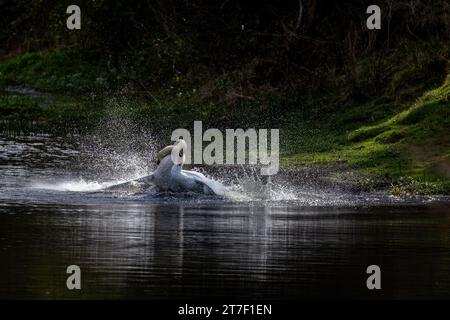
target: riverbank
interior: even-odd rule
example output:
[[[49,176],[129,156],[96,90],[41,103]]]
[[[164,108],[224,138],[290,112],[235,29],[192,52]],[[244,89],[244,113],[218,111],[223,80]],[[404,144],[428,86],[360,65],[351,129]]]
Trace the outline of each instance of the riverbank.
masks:
[[[360,59],[349,72],[329,76],[326,86],[282,93],[272,90],[255,90],[252,95],[244,95],[228,88],[236,88],[236,75],[232,73],[215,77],[206,71],[191,75],[176,74],[166,82],[147,87],[131,69],[112,67],[107,59],[82,52],[65,49],[23,54],[0,62],[0,103],[2,126],[20,127],[29,122],[38,123],[52,130],[90,130],[106,116],[112,115],[129,119],[165,136],[177,127],[192,128],[194,120],[202,120],[205,126],[220,128],[280,128],[281,164],[285,168],[302,166],[324,170],[325,180],[338,185],[351,185],[363,191],[383,190],[393,194],[450,194],[450,88],[448,46],[430,42],[425,45],[408,44],[407,48],[374,54]]]

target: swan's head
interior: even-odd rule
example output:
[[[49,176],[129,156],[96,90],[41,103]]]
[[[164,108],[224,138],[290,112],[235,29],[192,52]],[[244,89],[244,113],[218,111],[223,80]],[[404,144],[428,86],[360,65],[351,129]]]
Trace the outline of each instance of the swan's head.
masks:
[[[183,139],[180,139],[175,142],[171,153],[171,157],[172,161],[175,165],[179,165],[181,168],[185,162],[185,152],[187,148],[187,144],[186,143]]]
[[[185,150],[187,149],[187,145],[185,141],[182,139],[178,139],[173,145],[169,146],[167,146],[160,151],[158,153],[157,158],[158,158],[157,162],[158,166],[162,161],[166,162],[170,160],[173,164],[182,167],[182,166],[185,162]],[[167,157],[167,160],[164,159]]]

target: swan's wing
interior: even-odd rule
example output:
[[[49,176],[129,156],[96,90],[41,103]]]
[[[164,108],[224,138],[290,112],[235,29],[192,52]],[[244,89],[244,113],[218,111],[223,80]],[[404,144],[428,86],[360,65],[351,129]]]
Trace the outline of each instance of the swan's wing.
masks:
[[[153,174],[149,174],[151,175],[146,176],[133,180],[114,185],[109,187],[103,190],[112,191],[116,191],[137,192],[142,192],[154,185],[153,178]]]
[[[220,183],[206,177],[201,173],[199,172],[186,170],[182,170],[182,174],[183,174],[188,177],[195,179],[196,181],[201,183],[205,185],[211,189],[216,195],[223,196],[225,193],[225,187]]]

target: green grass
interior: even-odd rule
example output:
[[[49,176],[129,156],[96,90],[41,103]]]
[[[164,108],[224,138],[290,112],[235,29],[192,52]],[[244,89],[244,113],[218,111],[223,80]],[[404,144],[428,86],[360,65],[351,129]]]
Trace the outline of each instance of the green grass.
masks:
[[[104,62],[96,64],[88,61],[92,61],[96,58],[91,55],[75,50],[62,50],[26,53],[0,63],[0,85],[19,85],[32,87],[41,90],[49,92],[56,92],[74,94],[95,91],[104,90],[110,87],[114,80]]]
[[[23,126],[24,128],[31,124],[47,128],[47,130],[58,131],[81,129],[94,125],[103,115],[103,111],[98,101],[90,98],[75,98],[70,96],[60,95],[47,95],[31,96],[20,94],[8,94],[6,95],[0,95],[0,109],[1,119],[12,127]]]
[[[384,119],[373,124],[360,126],[355,129],[348,131],[336,128],[321,130],[322,134],[311,133],[306,139],[306,144],[309,149],[301,148],[288,148],[287,154],[283,159],[283,165],[327,165],[346,164],[351,172],[359,172],[362,180],[355,183],[364,184],[369,179],[374,187],[381,184],[391,189],[392,193],[450,193],[450,106],[449,102],[450,92],[450,76],[446,81],[438,87],[427,91],[413,103],[404,110],[389,116]],[[332,113],[329,117],[345,127],[346,121],[342,122],[338,115]],[[366,183],[365,187],[370,189],[371,185]],[[317,143],[318,148],[311,149]],[[305,140],[299,139],[300,144]],[[347,123],[347,128],[352,126]]]

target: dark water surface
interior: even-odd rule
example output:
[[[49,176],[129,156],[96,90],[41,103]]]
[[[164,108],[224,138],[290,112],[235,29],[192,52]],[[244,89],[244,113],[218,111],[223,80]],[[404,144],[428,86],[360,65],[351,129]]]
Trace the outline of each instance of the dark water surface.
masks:
[[[64,140],[46,135],[12,137],[2,134],[0,141],[0,298],[240,298],[362,298],[450,298],[450,203],[448,198],[425,198],[403,199],[377,195],[354,195],[341,192],[300,188],[301,182],[293,180],[290,186],[276,186],[269,198],[262,200],[167,198],[148,197],[141,195],[103,192],[100,188],[108,184],[98,178],[106,173],[91,172],[88,164],[80,165],[78,147]],[[382,290],[372,292],[366,288],[366,267],[373,264],[380,265],[382,274]],[[82,290],[69,291],[66,287],[66,267],[74,264],[80,266],[82,273]],[[141,173],[138,167],[133,174]]]

